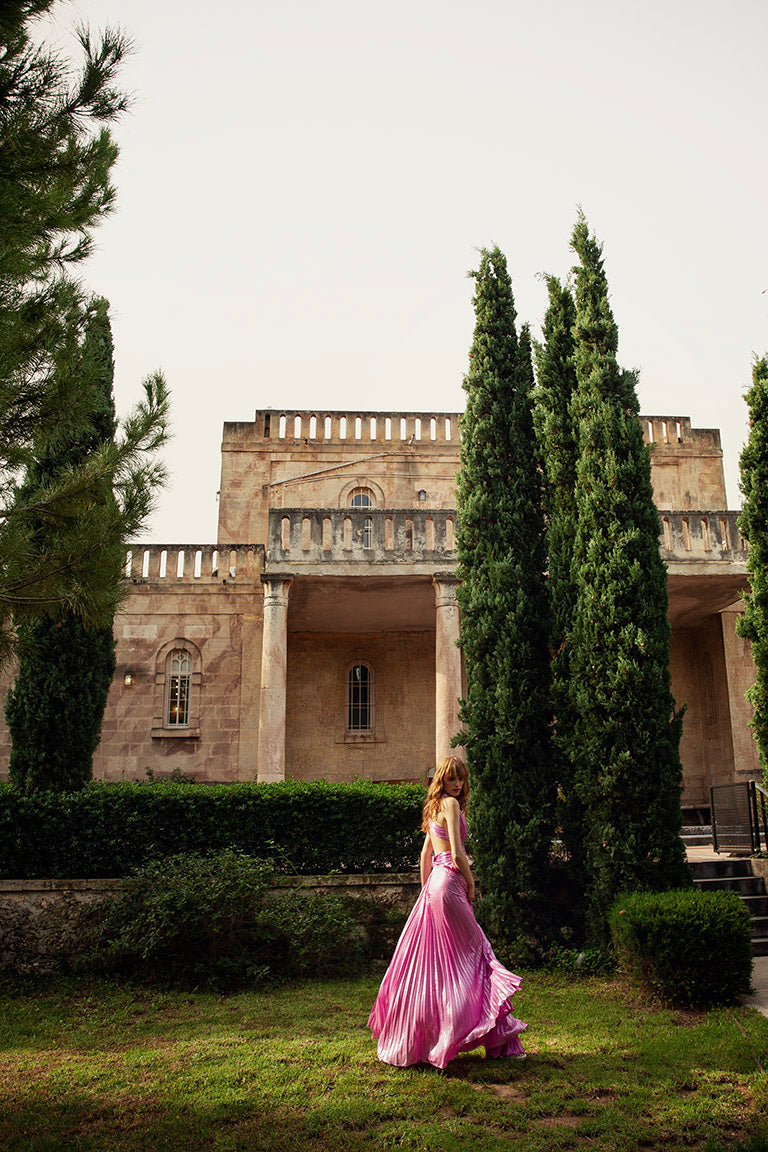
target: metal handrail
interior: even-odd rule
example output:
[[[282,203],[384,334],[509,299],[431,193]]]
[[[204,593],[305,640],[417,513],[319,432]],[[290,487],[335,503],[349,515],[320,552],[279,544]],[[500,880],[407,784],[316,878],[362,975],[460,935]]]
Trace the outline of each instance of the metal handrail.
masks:
[[[755,781],[753,784],[753,793],[755,808],[755,818],[757,833],[757,844],[758,852],[760,849],[760,823],[762,823],[762,831],[765,848],[768,851],[768,791]]]
[[[716,852],[727,849],[752,853],[761,851],[760,820],[758,810],[758,787],[760,792],[760,812],[763,818],[763,838],[768,847],[768,815],[765,810],[768,793],[753,781],[746,781],[710,787],[713,847]],[[721,817],[721,803],[718,797],[725,793]]]

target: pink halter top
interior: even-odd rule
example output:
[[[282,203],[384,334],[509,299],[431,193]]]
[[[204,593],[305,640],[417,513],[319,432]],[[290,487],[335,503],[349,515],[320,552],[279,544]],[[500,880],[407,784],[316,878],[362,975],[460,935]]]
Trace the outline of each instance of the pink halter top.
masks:
[[[449,835],[447,827],[439,824],[435,820],[430,820],[429,823],[431,833],[441,840],[449,841]],[[463,847],[465,842],[467,831],[467,822],[463,810],[460,813],[460,831],[462,846]]]

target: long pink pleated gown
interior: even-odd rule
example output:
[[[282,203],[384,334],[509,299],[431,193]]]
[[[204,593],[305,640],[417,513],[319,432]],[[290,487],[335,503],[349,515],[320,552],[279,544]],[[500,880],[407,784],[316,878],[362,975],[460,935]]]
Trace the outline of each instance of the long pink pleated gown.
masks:
[[[378,1038],[378,1056],[383,1062],[402,1067],[425,1061],[442,1069],[460,1052],[484,1045],[487,1057],[524,1056],[519,1034],[528,1026],[512,1015],[510,1000],[523,981],[500,964],[475,918],[463,877],[454,864],[449,850],[433,856],[432,869],[403,930],[368,1020],[374,1038]],[[447,840],[447,830],[431,821],[432,832]],[[466,836],[466,819],[461,812],[460,821],[462,845]]]

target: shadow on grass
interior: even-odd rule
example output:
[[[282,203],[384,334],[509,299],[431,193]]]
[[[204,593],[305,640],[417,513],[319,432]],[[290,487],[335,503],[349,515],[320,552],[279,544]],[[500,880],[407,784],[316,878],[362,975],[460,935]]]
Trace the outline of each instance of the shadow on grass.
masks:
[[[480,1117],[463,1116],[449,1105],[426,1107],[422,1099],[411,1113],[393,1104],[370,1099],[310,1102],[304,1107],[275,1108],[244,1100],[224,1104],[160,1105],[144,1100],[123,1100],[119,1106],[98,1102],[83,1093],[63,1093],[50,1098],[41,1097],[10,1109],[4,1106],[0,1120],[0,1146],[4,1152],[139,1152],[288,1152],[377,1152],[382,1148],[467,1152],[500,1152],[508,1147],[508,1137],[501,1143],[506,1127],[494,1134],[492,1124]],[[462,1131],[448,1129],[445,1122],[455,1116]]]
[[[408,1110],[374,1099],[310,1102],[304,1107],[276,1108],[245,1099],[220,1103],[169,1104],[165,1107],[137,1096],[110,1103],[82,1093],[59,1093],[3,1108],[0,1117],[0,1147],[6,1152],[210,1152],[355,1152],[377,1152],[385,1148],[409,1149],[413,1152],[506,1152],[512,1145],[528,1152],[547,1152],[559,1148],[684,1148],[701,1152],[768,1152],[768,1128],[751,1134],[734,1124],[714,1138],[711,1133],[666,1129],[612,1116],[609,1107],[602,1122],[592,1113],[530,1114],[519,1108],[515,1096],[497,1095],[488,1107],[479,1099],[477,1110],[444,1096],[431,1108],[422,1097]]]
[[[245,1103],[228,1105],[166,1106],[136,1101],[120,1107],[96,1103],[91,1097],[71,1092],[13,1109],[3,1108],[0,1120],[0,1146],[4,1152],[156,1152],[206,1152],[214,1148],[219,1152],[295,1152],[304,1149],[309,1152],[340,1147],[339,1132],[317,1133],[307,1118],[290,1111],[282,1114]],[[343,1137],[344,1148],[356,1148],[356,1143]],[[366,1118],[361,1127],[367,1132],[370,1124]]]

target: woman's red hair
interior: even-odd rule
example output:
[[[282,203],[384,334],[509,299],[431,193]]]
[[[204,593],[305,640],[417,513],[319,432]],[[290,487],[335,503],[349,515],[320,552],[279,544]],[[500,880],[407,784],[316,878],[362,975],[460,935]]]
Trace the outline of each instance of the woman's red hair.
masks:
[[[437,767],[429,787],[423,810],[422,831],[429,832],[429,820],[436,820],[443,800],[445,781],[458,778],[462,780],[462,790],[457,798],[462,812],[467,813],[470,789],[467,769],[463,760],[456,756],[448,756]]]

